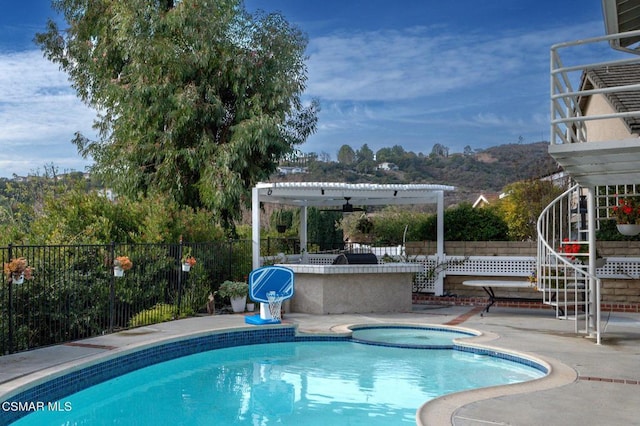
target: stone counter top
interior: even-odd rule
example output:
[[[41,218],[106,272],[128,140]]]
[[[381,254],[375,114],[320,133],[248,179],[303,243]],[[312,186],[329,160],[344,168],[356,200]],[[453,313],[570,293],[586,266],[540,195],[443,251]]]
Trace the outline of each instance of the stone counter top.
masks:
[[[322,265],[300,264],[280,264],[276,265],[289,268],[297,274],[378,274],[401,273],[414,273],[423,271],[423,265],[412,263],[385,263],[387,264],[367,265]]]

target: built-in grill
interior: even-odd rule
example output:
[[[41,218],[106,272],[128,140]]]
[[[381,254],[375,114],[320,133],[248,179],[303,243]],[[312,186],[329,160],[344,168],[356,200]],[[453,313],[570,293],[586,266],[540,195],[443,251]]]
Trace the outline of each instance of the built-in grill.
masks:
[[[333,264],[336,265],[344,265],[351,264],[349,265],[362,264],[378,264],[378,260],[376,255],[372,253],[344,253],[339,255],[334,259]]]

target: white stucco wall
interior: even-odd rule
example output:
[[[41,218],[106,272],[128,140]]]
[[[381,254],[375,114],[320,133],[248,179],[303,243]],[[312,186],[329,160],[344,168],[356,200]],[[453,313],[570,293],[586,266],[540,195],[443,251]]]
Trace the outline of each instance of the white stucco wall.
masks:
[[[609,119],[584,121],[587,131],[587,141],[603,141],[624,140],[633,137],[623,120],[619,118]],[[616,113],[603,94],[596,94],[591,97],[584,111],[584,116],[607,114]]]

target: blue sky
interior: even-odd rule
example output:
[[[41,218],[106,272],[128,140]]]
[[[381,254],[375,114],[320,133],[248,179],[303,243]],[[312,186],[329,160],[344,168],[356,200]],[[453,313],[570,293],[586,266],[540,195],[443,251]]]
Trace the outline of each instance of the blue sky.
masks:
[[[601,0],[472,0],[444,1],[404,0],[393,2],[386,0],[244,0],[247,10],[278,11],[308,34],[308,84],[304,99],[317,98],[321,102],[318,130],[300,149],[304,152],[327,153],[334,159],[340,146],[347,144],[358,150],[364,143],[374,150],[401,144],[407,151],[429,153],[436,142],[449,147],[450,152],[461,152],[467,145],[474,149],[521,141],[528,143],[549,139],[549,47],[555,43],[603,35]],[[64,74],[45,59],[32,41],[34,34],[43,30],[47,18],[53,16],[49,0],[25,0],[4,5],[0,20],[0,148],[0,178],[42,171],[45,165],[53,164],[62,172],[73,170],[82,171],[88,163],[78,155],[71,141],[76,130],[90,136],[94,114],[77,99]]]

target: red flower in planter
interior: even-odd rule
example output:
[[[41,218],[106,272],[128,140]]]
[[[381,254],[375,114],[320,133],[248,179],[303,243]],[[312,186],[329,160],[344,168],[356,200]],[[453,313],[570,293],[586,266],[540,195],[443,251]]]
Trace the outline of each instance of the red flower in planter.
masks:
[[[611,208],[611,216],[616,219],[617,224],[636,224],[640,218],[640,206],[638,205],[638,201],[634,198],[620,198],[617,205]]]

